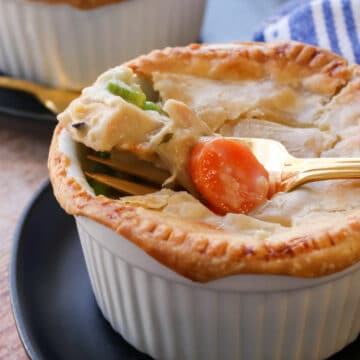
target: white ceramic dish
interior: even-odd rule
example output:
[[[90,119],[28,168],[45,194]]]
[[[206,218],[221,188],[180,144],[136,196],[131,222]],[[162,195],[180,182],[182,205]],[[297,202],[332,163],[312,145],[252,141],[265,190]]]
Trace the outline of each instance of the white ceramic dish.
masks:
[[[157,359],[184,360],[214,360],[221,359],[318,360],[327,358],[355,340],[360,331],[360,263],[332,275],[309,279],[286,276],[266,275],[238,275],[202,284],[190,281],[162,265],[132,243],[112,230],[86,217],[77,217],[76,221],[86,263],[97,302],[104,316],[116,330],[133,346]],[[93,193],[84,177],[77,155],[77,147],[67,132],[63,131],[59,138],[59,150],[72,161],[67,169],[67,175],[76,179],[85,191]]]
[[[25,78],[55,87],[79,89],[93,82],[100,73],[109,68],[122,63],[152,49],[185,44],[198,40],[206,0],[127,0],[117,4],[104,6],[90,10],[80,10],[65,4],[51,4],[34,2],[27,0],[0,0],[0,70],[14,77]]]
[[[104,226],[88,218],[78,217],[76,221],[86,262],[95,296],[102,313],[116,331],[135,347],[157,359],[207,359],[271,359],[302,360],[327,358],[356,339],[360,330],[360,295],[358,288],[360,277],[360,264],[333,275],[312,279],[303,279],[285,276],[253,275],[239,275],[203,284],[193,282],[182,277],[160,264],[126,239]]]

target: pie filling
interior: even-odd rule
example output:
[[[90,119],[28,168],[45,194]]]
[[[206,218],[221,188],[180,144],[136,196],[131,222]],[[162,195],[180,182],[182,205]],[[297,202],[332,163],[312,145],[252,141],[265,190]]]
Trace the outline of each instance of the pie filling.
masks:
[[[360,103],[355,95],[350,99],[347,91],[351,84],[347,84],[338,94],[324,94],[312,92],[297,81],[276,81],[271,78],[236,80],[219,80],[179,73],[153,72],[151,80],[136,74],[129,67],[121,66],[110,70],[100,76],[93,86],[84,89],[81,97],[73,102],[66,111],[59,116],[59,120],[68,131],[61,134],[60,149],[72,159],[74,150],[71,139],[75,140],[82,152],[107,152],[113,159],[124,153],[136,162],[145,161],[170,172],[162,190],[147,195],[119,197],[119,201],[195,222],[202,222],[233,233],[241,232],[256,241],[272,238],[292,228],[293,233],[310,225],[314,228],[323,221],[336,222],[360,206],[360,182],[356,180],[323,181],[306,184],[288,193],[277,193],[271,199],[263,198],[242,214],[225,207],[226,211],[218,211],[204,194],[204,190],[194,180],[194,175],[189,169],[189,158],[194,148],[209,138],[222,139],[227,136],[270,138],[281,142],[292,155],[299,157],[317,157],[360,156]],[[227,196],[232,203],[231,195],[239,185],[225,178]],[[87,190],[91,191],[81,171],[71,170],[74,177],[81,180]],[[215,188],[213,177],[206,185],[211,199]],[[263,172],[256,189],[264,189],[266,176]],[[91,165],[84,160],[77,165],[86,171]],[[223,180],[227,175],[227,167],[221,167],[220,174]],[[196,163],[193,169],[200,169],[200,164]],[[77,164],[73,163],[70,168],[76,168]]]

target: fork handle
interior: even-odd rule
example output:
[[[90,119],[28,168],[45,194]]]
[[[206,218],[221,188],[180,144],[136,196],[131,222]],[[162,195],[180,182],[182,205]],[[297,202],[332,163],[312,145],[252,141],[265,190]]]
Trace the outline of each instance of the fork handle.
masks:
[[[5,88],[19,90],[24,91],[37,95],[39,91],[40,87],[34,83],[23,80],[22,80],[11,78],[4,76],[0,76],[0,86],[1,88]]]
[[[4,76],[0,76],[0,88],[14,89],[24,91],[36,97],[43,105],[56,114],[64,110],[69,104],[69,103],[80,95],[79,91],[67,90],[61,90],[53,88],[46,87],[29,81],[17,79],[12,78]]]
[[[281,191],[290,191],[299,186],[300,185],[310,182],[334,179],[353,179],[360,178],[360,158],[320,158],[300,159],[292,158],[290,161],[285,163],[284,166],[281,177]]]

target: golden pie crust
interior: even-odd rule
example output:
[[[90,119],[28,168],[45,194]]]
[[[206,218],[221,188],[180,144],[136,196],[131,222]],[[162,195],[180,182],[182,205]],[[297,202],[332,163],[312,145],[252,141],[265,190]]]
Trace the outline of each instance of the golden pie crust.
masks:
[[[49,4],[67,4],[80,9],[90,9],[100,7],[106,5],[117,3],[124,1],[125,0],[30,0],[32,1],[41,2],[45,2]]]
[[[55,195],[61,205],[69,214],[88,217],[107,226],[131,241],[157,260],[180,274],[192,280],[204,282],[236,274],[253,273],[289,275],[304,277],[315,277],[333,273],[350,266],[360,260],[360,208],[351,209],[336,222],[324,220],[320,223],[307,226],[300,231],[293,232],[291,226],[286,232],[282,232],[275,241],[266,241],[250,242],[240,233],[228,232],[205,223],[188,220],[102,196],[92,196],[73,178],[68,176],[67,169],[72,161],[60,150],[59,139],[65,129],[59,124],[54,133],[49,155],[49,172]],[[269,44],[247,42],[228,47],[207,45],[191,45],[187,47],[158,50],[127,63],[136,73],[150,77],[153,72],[180,73],[220,80],[226,79],[237,80],[270,78],[276,82],[291,82],[293,86],[301,87],[309,92],[329,96],[329,104],[332,98],[341,92],[345,95],[335,99],[333,106],[335,112],[349,102],[360,101],[359,66],[350,67],[344,59],[328,51],[311,46],[292,42]],[[329,114],[329,127],[337,127],[336,121]],[[325,104],[325,113],[329,107]]]

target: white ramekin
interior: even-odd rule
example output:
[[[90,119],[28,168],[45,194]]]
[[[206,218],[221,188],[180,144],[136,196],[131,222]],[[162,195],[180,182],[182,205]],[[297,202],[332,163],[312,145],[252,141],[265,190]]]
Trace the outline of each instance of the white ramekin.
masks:
[[[0,0],[0,71],[12,76],[31,80],[56,87],[79,89],[93,82],[99,74],[109,68],[124,62],[153,49],[186,44],[196,41],[199,36],[205,4],[205,0],[127,0],[111,5],[104,6],[90,10],[80,10],[65,4],[51,4],[26,0]]]
[[[250,360],[255,359],[313,360],[326,358],[343,348],[358,336],[360,329],[360,263],[339,273],[315,279],[304,279],[285,276],[255,275],[239,275],[203,284],[193,282],[182,277],[160,264],[130,242],[105,226],[85,217],[77,217],[76,221],[86,262],[95,296],[103,315],[120,334],[133,346],[157,359],[183,360],[242,359]]]

